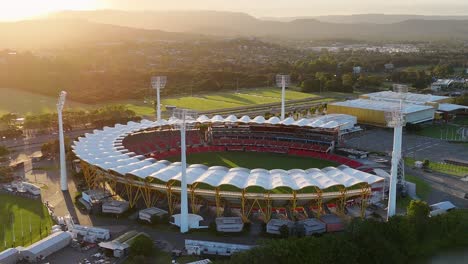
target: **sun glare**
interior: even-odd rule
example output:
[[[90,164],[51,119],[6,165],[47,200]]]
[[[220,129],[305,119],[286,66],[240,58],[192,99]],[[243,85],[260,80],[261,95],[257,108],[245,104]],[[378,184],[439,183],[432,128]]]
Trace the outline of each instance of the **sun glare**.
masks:
[[[0,21],[12,21],[26,19],[44,15],[48,13],[63,10],[81,10],[94,9],[98,7],[96,1],[97,0],[8,0],[1,4],[0,11]]]

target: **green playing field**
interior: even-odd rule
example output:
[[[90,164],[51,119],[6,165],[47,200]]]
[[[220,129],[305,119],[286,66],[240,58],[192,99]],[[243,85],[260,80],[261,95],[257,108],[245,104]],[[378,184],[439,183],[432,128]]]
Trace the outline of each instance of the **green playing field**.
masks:
[[[320,169],[329,166],[338,166],[339,164],[329,161],[306,157],[289,156],[285,154],[266,153],[246,152],[209,152],[203,153],[191,154],[187,156],[187,162],[190,164],[203,164],[209,166],[224,166],[232,168],[235,167],[242,167],[252,169],[256,168],[273,169],[283,169],[287,170],[292,169],[301,169],[318,168]],[[175,157],[168,159],[172,161],[180,161],[180,157]]]
[[[0,251],[13,246],[28,245],[42,238],[41,237],[40,231],[43,239],[51,231],[52,221],[46,209],[42,204],[40,200],[34,200],[13,195],[5,194],[0,194]]]

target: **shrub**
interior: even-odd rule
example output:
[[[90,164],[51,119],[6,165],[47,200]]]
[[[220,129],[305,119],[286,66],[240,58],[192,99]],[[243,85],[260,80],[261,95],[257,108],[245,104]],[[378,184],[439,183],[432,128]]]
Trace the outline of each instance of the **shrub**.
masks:
[[[144,256],[149,256],[152,254],[153,248],[153,241],[152,239],[145,235],[140,235],[134,239],[130,246],[130,251],[132,256],[137,256],[141,255]]]

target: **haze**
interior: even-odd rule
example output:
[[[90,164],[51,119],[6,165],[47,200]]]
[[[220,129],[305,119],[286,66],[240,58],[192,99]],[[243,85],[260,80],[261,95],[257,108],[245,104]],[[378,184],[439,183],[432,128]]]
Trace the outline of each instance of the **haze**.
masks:
[[[392,1],[380,0],[334,0],[320,1],[298,0],[235,0],[175,0],[171,1],[151,0],[35,0],[2,0],[3,4],[0,10],[0,20],[5,21],[27,19],[62,10],[118,9],[123,10],[212,10],[245,12],[258,17],[288,17],[303,16],[364,14],[369,13],[402,14],[433,15],[467,15],[468,3],[463,0],[414,0],[410,1],[404,0],[396,0]]]

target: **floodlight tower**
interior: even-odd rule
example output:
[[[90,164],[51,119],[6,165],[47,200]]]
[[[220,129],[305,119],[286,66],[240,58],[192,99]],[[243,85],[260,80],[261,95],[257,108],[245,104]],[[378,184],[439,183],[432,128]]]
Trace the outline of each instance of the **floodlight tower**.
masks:
[[[179,127],[181,136],[181,193],[181,198],[180,231],[182,233],[188,232],[188,200],[187,187],[186,170],[187,166],[186,161],[186,129],[194,126],[198,114],[194,111],[186,109],[174,109],[173,116],[175,122],[174,124]]]
[[[161,108],[160,95],[160,91],[162,88],[163,90],[165,86],[167,81],[167,77],[165,76],[154,76],[152,77],[151,78],[151,82],[152,88],[156,90],[157,102],[157,111],[156,109],[157,115],[157,121],[160,121],[161,119]]]
[[[281,120],[284,120],[285,118],[285,88],[289,86],[290,82],[290,76],[288,75],[287,75],[280,74],[276,75],[276,81],[277,87],[278,87],[282,88],[282,92],[281,111]]]
[[[61,186],[61,190],[63,191],[67,191],[68,189],[67,176],[66,164],[65,149],[63,126],[62,113],[65,102],[66,96],[67,93],[65,91],[61,91],[57,105],[58,118],[59,132],[59,137],[60,159],[60,166]]]
[[[396,211],[397,182],[399,181],[398,176],[401,158],[402,140],[402,131],[405,124],[405,120],[403,110],[403,104],[404,96],[407,91],[407,86],[397,85],[399,86],[394,86],[394,90],[400,94],[400,103],[399,107],[385,114],[388,127],[394,127],[393,149],[392,153],[391,170],[390,176],[389,195],[387,219],[395,215]]]

